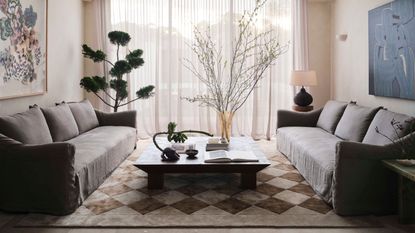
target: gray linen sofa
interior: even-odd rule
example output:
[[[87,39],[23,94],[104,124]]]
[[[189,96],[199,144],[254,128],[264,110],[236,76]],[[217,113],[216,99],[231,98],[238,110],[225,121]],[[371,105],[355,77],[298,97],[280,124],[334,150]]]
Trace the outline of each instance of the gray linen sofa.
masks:
[[[98,188],[111,173],[135,148],[137,136],[136,127],[136,111],[131,111],[116,113],[106,113],[95,111],[87,100],[77,103],[62,103],[57,106],[43,109],[34,107],[25,112],[9,116],[0,116],[0,210],[15,212],[37,212],[58,215],[65,215],[74,212],[91,193]]]
[[[382,165],[381,160],[401,158],[402,154],[398,146],[376,132],[378,130],[391,139],[405,141],[414,140],[411,123],[413,118],[405,115],[392,112],[382,108],[369,108],[350,103],[330,101],[321,109],[306,113],[302,113],[283,110],[278,111],[277,134],[277,149],[287,157],[324,201],[332,205],[336,213],[342,215],[389,214],[397,211],[397,177]],[[402,123],[403,129],[396,132],[390,123],[393,119]]]

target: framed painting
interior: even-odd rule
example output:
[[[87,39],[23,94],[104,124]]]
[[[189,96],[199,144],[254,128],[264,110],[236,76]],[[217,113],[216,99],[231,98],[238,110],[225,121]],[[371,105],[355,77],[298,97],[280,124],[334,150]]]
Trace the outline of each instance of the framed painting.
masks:
[[[406,99],[415,99],[415,9],[415,0],[396,0],[392,2],[369,11],[369,90],[369,94],[373,95]]]
[[[0,0],[0,99],[4,99],[43,94],[47,92],[47,0]]]

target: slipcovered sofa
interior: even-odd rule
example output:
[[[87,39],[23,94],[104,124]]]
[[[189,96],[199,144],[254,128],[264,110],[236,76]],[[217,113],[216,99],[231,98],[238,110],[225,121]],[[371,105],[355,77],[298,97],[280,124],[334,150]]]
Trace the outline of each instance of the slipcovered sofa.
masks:
[[[277,149],[287,157],[324,201],[332,205],[335,212],[341,215],[389,214],[395,212],[397,208],[397,177],[382,165],[382,160],[402,158],[401,150],[397,143],[393,143],[388,139],[405,141],[414,140],[412,129],[413,118],[402,114],[394,113],[380,107],[376,108],[369,108],[350,103],[330,101],[321,109],[306,113],[295,112],[283,110],[278,111],[277,136]],[[395,131],[391,124],[392,120],[400,122],[403,129]]]
[[[0,116],[0,209],[5,211],[18,212],[37,212],[58,215],[65,215],[74,212],[91,193],[99,187],[110,174],[135,148],[137,136],[136,129],[136,111],[131,111],[116,113],[106,113],[95,111],[88,101],[83,101],[79,103],[63,103],[54,107],[44,108],[34,107],[25,112],[9,116]]]

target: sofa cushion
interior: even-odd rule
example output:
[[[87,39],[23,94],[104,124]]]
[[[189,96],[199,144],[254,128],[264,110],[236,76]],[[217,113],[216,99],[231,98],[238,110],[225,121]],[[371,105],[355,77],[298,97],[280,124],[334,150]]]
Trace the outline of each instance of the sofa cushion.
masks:
[[[78,126],[79,132],[81,134],[99,126],[98,118],[97,117],[94,109],[88,100],[84,100],[81,102],[73,103],[69,103],[69,106],[72,113]]]
[[[326,201],[330,203],[332,198],[332,193],[331,189],[335,158],[336,143],[342,140],[322,129],[315,127],[285,127],[277,129],[277,142],[278,150],[288,157],[291,162],[303,176],[306,180],[321,197]]]
[[[110,174],[134,149],[136,142],[136,128],[117,126],[105,126],[95,128],[68,141],[70,143],[74,145],[76,149],[75,156],[75,169],[80,183],[81,191],[81,199],[83,200],[101,185]]]
[[[336,127],[342,116],[347,106],[347,102],[332,101],[328,101],[325,105],[320,115],[317,123],[317,127],[321,128],[328,132],[332,134],[335,132]]]
[[[52,138],[46,121],[44,116],[41,111],[38,107],[33,107],[27,111],[9,116],[0,117],[0,133],[4,135],[20,142],[24,144],[42,144],[53,143]]]
[[[361,106],[354,104],[348,104],[337,126],[335,131],[335,135],[343,139],[348,141],[361,142],[363,139],[371,122],[376,114],[381,108],[380,107],[376,108],[370,108]]]
[[[54,142],[60,142],[68,140],[79,135],[79,131],[76,123],[71,111],[66,103],[64,103],[57,106],[48,108],[41,109],[44,115],[50,130],[51,135]]]
[[[376,114],[373,120],[370,125],[368,130],[362,142],[364,143],[376,145],[383,145],[391,143],[391,140],[394,141],[408,134],[413,130],[414,118],[406,115],[402,114],[395,113],[387,110],[382,109]],[[393,126],[392,124],[399,124],[399,130],[397,125]],[[377,131],[378,128],[379,134]]]

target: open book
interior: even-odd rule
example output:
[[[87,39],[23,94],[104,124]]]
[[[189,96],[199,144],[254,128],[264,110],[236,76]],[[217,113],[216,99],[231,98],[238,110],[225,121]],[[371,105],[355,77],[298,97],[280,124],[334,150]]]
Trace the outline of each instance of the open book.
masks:
[[[257,157],[250,151],[235,151],[237,150],[232,151],[219,150],[215,151],[205,152],[205,162],[208,163],[217,163],[236,162],[257,162],[259,161]]]

